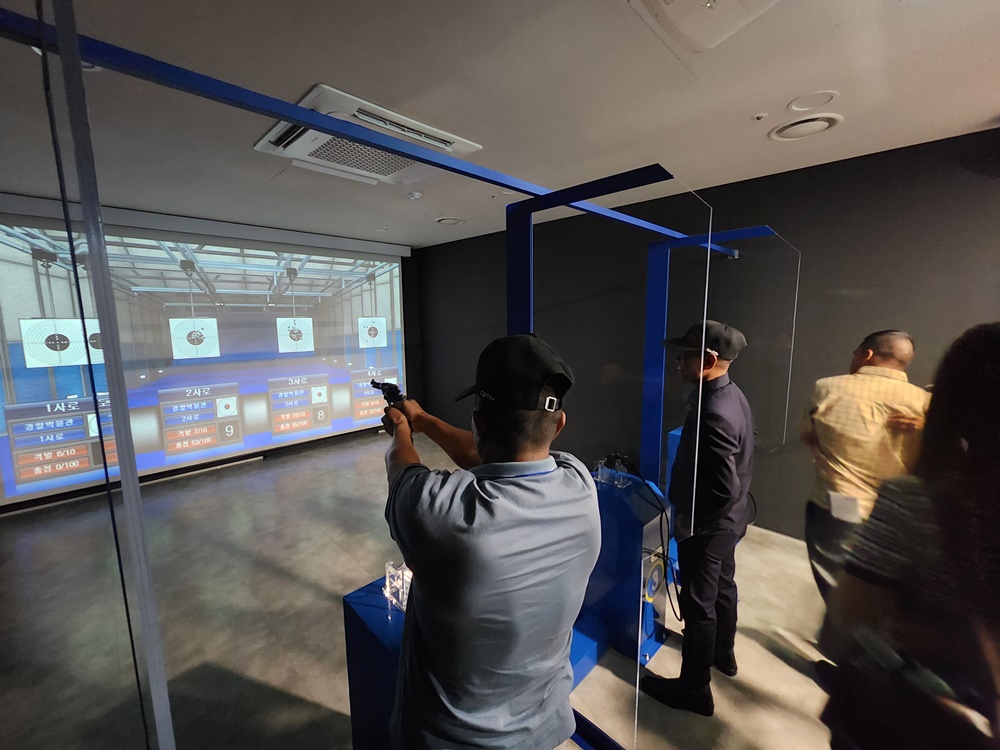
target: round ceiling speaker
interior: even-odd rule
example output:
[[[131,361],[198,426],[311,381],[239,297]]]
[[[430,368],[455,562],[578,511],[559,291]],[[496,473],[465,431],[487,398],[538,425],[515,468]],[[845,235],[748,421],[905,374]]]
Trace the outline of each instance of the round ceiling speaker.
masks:
[[[835,113],[825,113],[796,120],[777,126],[768,133],[769,138],[776,141],[789,141],[798,140],[822,133],[834,127],[843,121],[843,116]]]
[[[837,96],[839,92],[831,90],[813,92],[797,97],[786,106],[788,110],[796,112],[808,111],[821,108],[827,105]]]

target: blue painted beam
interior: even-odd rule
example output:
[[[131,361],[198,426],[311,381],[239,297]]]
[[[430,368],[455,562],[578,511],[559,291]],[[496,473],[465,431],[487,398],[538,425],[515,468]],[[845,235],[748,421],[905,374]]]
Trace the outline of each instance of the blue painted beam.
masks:
[[[737,251],[722,249],[718,248],[715,243],[720,242],[730,244],[735,241],[768,236],[773,236],[777,233],[767,225],[756,226],[718,232],[714,232],[710,234],[694,235],[673,240],[664,241],[658,244],[664,245],[670,249],[695,246],[706,246],[709,240],[713,240],[711,248],[738,258]]]
[[[512,204],[507,207],[507,222],[505,235],[506,245],[507,307],[507,335],[533,333],[533,241],[532,212],[518,209],[522,204]]]
[[[538,212],[560,206],[568,205],[598,197],[673,179],[673,175],[658,163],[591,181],[567,188],[553,191],[544,195],[522,201],[518,205],[524,209],[533,212]]]
[[[659,485],[662,478],[664,395],[667,353],[663,343],[666,336],[669,277],[669,267],[671,251],[669,241],[651,244],[648,249],[644,339],[644,355],[640,455],[640,470],[645,478]]]
[[[672,179],[672,175],[660,165],[655,164],[549,193],[545,195],[527,199],[507,206],[506,232],[507,318],[507,335],[529,333],[533,331],[533,226],[532,221],[534,213],[581,200]]]
[[[79,36],[80,58],[101,67],[238,108],[366,145],[448,171],[532,196],[548,195],[551,190],[434,150],[268,96],[113,45],[85,36]],[[58,52],[54,27],[49,25],[40,26],[35,19],[0,7],[0,37]],[[574,202],[572,208],[612,219],[665,236],[676,238],[687,237],[683,233],[587,202]]]

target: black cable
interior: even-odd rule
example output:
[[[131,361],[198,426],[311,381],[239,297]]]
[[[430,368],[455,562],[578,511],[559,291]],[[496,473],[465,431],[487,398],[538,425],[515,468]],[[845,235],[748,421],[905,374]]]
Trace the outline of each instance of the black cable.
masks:
[[[86,347],[89,377],[97,422],[107,493],[107,497],[127,628],[146,747],[149,750],[151,746],[129,603],[125,582],[125,573],[112,492],[110,486],[111,482],[100,417],[100,406],[96,381],[89,347]],[[63,217],[75,286],[76,295],[81,317],[85,314],[71,220],[68,205],[68,194],[56,119],[47,46],[43,40],[41,46],[43,88],[48,116]],[[36,0],[36,16],[38,23],[39,36],[44,38],[45,26],[43,0]]]
[[[669,539],[669,514],[661,496],[652,492],[651,484],[642,474],[638,467],[631,463],[627,456],[619,454],[610,454],[605,461],[613,465],[616,460],[629,472],[640,478],[646,488],[657,499],[657,504],[652,503],[649,499],[641,495],[642,499],[660,511],[659,525],[662,553],[661,557],[670,569],[674,582],[675,596],[678,600],[678,604],[675,608],[674,600],[671,599],[669,582],[665,582],[667,590],[666,597],[677,620],[683,622],[679,612],[679,591],[677,570],[669,556],[669,549],[664,539],[663,522],[667,522],[667,531],[666,538]],[[748,526],[754,525],[758,519],[759,509],[753,493],[748,490],[748,497],[753,507],[753,518],[748,522]],[[643,549],[643,553],[655,555],[655,551]]]
[[[669,556],[670,521],[668,509],[661,494],[654,492],[652,483],[644,477],[638,467],[631,463],[627,456],[619,454],[610,454],[606,460],[613,466],[616,461],[620,461],[623,467],[641,480],[645,488],[656,500],[655,504],[645,497],[640,495],[644,500],[658,510],[659,515],[657,520],[662,552],[661,556],[665,563],[665,577],[669,566],[674,579],[675,597],[671,598],[669,581],[665,579],[666,598],[675,617],[679,622],[683,622],[679,609],[679,590],[677,582],[677,570]],[[666,524],[666,534],[664,530],[664,524]]]

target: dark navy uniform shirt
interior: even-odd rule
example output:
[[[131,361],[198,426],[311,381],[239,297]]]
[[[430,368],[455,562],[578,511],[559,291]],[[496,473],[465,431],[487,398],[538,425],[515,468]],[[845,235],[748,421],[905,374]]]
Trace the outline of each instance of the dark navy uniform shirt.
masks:
[[[694,391],[688,401],[688,410],[671,474],[668,497],[675,508],[675,537],[680,540],[696,534],[732,531],[741,537],[745,532],[748,519],[747,503],[753,468],[753,457],[756,431],[749,403],[743,393],[731,380],[728,374],[702,385],[700,437],[698,433],[698,390]],[[696,440],[699,444],[697,474],[695,470]]]

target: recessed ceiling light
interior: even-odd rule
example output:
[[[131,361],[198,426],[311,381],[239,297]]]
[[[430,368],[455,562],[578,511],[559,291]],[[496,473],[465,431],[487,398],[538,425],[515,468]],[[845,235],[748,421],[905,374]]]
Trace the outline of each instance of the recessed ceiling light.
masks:
[[[807,111],[823,107],[830,103],[837,96],[839,92],[831,90],[823,90],[814,92],[800,96],[789,103],[787,107],[789,111]]]
[[[98,72],[104,69],[85,60],[81,60],[81,68],[83,72]],[[35,51],[40,57],[42,54],[42,49],[31,45],[31,49]]]
[[[802,139],[822,133],[834,127],[843,121],[843,116],[835,113],[826,113],[796,120],[777,126],[768,133],[769,138],[776,141],[789,141]]]
[[[381,232],[386,232],[390,229],[387,227],[377,227],[372,231]]]
[[[461,218],[455,217],[439,217],[434,220],[439,224],[447,226],[454,226],[464,224],[465,220]]]
[[[515,195],[519,194],[517,191],[503,188],[499,191],[503,194],[510,195]]]

